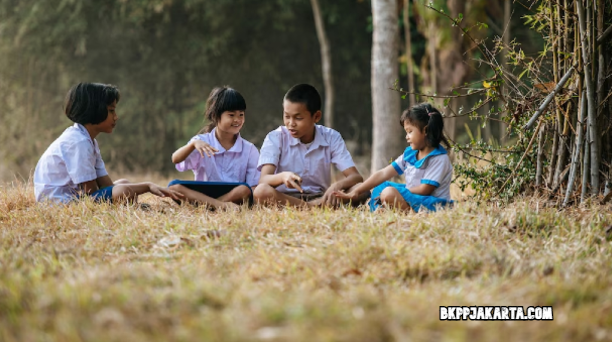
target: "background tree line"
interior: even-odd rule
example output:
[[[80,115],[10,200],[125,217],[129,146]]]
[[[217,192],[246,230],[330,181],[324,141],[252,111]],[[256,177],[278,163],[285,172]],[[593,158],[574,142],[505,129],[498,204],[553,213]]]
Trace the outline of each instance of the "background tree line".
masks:
[[[530,70],[522,80],[527,87],[558,81],[562,69],[555,70],[552,60],[575,52],[552,44],[548,27],[558,20],[565,29],[566,12],[574,24],[573,0],[564,0],[573,9],[563,6],[556,16],[544,19],[552,1],[420,0],[258,0],[132,0],[89,1],[71,0],[0,0],[0,103],[3,126],[0,130],[0,175],[6,180],[16,173],[26,178],[45,148],[70,122],[60,114],[64,95],[70,86],[83,80],[117,84],[123,92],[119,112],[121,122],[114,134],[99,137],[108,166],[123,171],[158,171],[163,173],[174,169],[168,157],[204,125],[202,117],[206,97],[212,86],[228,84],[239,90],[247,100],[248,108],[244,136],[259,146],[267,132],[281,124],[281,97],[292,84],[306,82],[314,84],[324,97],[327,112],[333,111],[333,127],[341,132],[357,159],[363,160],[362,171],[370,164],[374,169],[403,150],[401,127],[395,123],[402,109],[417,101],[433,100],[446,114],[447,135],[459,144],[482,144],[485,155],[505,144],[514,148],[514,154],[495,157],[495,161],[511,161],[525,145],[525,134],[508,126],[521,102],[504,82],[498,70],[485,63],[493,56],[508,75]],[[380,55],[387,59],[392,71],[381,81],[373,69]],[[376,32],[383,19],[389,29],[382,36],[387,48],[377,57]],[[602,12],[602,28],[609,24],[610,0],[597,0]],[[531,105],[546,95],[544,90],[530,94]],[[511,166],[501,163],[490,169],[511,170]],[[408,93],[401,97],[401,92],[388,91],[394,86]],[[593,36],[603,33],[591,23]],[[379,128],[373,126],[373,114],[377,123],[385,123]],[[373,101],[379,91],[383,101]],[[530,165],[530,154],[523,165]],[[476,96],[462,96],[469,92]]]

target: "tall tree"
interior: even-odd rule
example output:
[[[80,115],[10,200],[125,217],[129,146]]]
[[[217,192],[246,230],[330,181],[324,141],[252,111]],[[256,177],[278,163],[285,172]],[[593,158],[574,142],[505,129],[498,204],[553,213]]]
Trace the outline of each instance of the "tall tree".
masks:
[[[414,94],[415,90],[415,86],[413,64],[411,37],[410,18],[409,16],[410,12],[410,8],[411,0],[404,0],[403,20],[405,39],[405,51],[407,71],[408,91],[412,93],[409,96],[409,105],[412,106],[417,103]]]
[[[373,120],[373,137],[371,167],[373,172],[389,164],[389,160],[400,153],[402,148],[401,139],[401,130],[398,124],[398,118],[400,114],[400,94],[396,91],[390,90],[398,79],[398,46],[399,42],[398,11],[396,0],[372,0],[373,32],[371,69],[371,81]]]
[[[324,120],[326,127],[333,127],[334,123],[334,115],[333,111],[334,107],[334,92],[331,55],[329,40],[326,33],[325,26],[318,0],[311,0],[311,4],[313,12],[316,30],[321,52],[322,74],[325,87]]]

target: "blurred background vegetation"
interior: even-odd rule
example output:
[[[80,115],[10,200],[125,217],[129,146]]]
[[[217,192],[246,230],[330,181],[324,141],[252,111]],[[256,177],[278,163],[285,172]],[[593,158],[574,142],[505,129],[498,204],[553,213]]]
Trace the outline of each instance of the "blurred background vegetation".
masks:
[[[297,83],[312,83],[324,95],[320,52],[311,3],[307,0],[0,0],[0,114],[3,125],[0,129],[0,178],[7,181],[16,175],[27,179],[45,149],[71,123],[62,113],[63,97],[71,86],[78,82],[98,82],[115,84],[121,89],[122,98],[118,108],[120,123],[113,134],[98,137],[110,173],[129,172],[171,172],[174,168],[169,155],[203,127],[204,102],[213,85],[230,85],[240,91],[247,100],[247,121],[242,133],[244,137],[259,146],[268,132],[281,124],[281,100],[287,89]],[[490,77],[494,73],[477,61],[481,56],[472,41],[455,30],[449,21],[424,6],[430,3],[451,13],[458,10],[467,22],[488,24],[472,30],[472,35],[493,48],[495,36],[502,36],[506,27],[528,57],[537,55],[545,42],[541,34],[524,25],[523,15],[533,12],[535,7],[518,2],[510,4],[511,20],[504,28],[504,0],[453,0],[419,1],[409,1],[411,55],[405,55],[405,30],[400,29],[402,43],[398,47],[400,70],[398,86],[408,90],[406,60],[414,61],[415,91],[443,93],[455,85]],[[365,161],[361,171],[367,171],[372,137],[372,108],[371,93],[372,5],[368,0],[319,0],[321,13],[329,41],[335,90],[334,127],[343,135],[355,157]],[[483,126],[481,121],[460,117],[449,122],[447,133],[458,142],[467,141],[475,134],[490,142],[506,141],[506,126],[496,121]],[[462,99],[448,104],[456,113],[461,106],[468,108],[478,99]],[[403,28],[402,15],[404,1],[398,0],[399,26]],[[409,98],[401,101],[402,109],[409,106]],[[484,115],[492,109],[480,108]]]

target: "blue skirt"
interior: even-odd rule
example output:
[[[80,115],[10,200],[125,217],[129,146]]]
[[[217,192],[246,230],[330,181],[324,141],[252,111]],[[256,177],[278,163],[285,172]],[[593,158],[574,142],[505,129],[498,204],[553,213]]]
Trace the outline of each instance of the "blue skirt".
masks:
[[[368,203],[371,211],[375,210],[381,206],[380,196],[383,190],[388,187],[392,187],[399,191],[403,198],[414,211],[418,212],[422,207],[430,211],[436,211],[436,207],[443,207],[454,204],[452,200],[448,200],[431,196],[426,196],[414,194],[407,189],[405,184],[386,181],[373,189],[371,197]]]

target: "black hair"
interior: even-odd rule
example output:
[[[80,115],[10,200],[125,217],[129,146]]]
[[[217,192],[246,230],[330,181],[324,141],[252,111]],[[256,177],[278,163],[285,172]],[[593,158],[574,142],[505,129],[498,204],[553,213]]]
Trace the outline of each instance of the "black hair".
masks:
[[[294,103],[301,103],[306,105],[307,109],[312,115],[321,109],[321,97],[317,90],[312,86],[308,84],[299,84],[294,86],[285,94],[284,99]]]
[[[72,121],[81,125],[90,124],[98,124],[106,120],[108,115],[108,110],[107,106],[116,101],[119,102],[120,98],[120,93],[118,88],[112,85],[97,83],[80,83],[70,89],[65,99],[64,110],[65,115]]]
[[[204,133],[211,132],[216,126],[222,114],[226,111],[246,111],[246,102],[242,95],[234,89],[228,86],[216,87],[210,93],[206,103],[205,118],[210,123],[199,132]]]
[[[422,131],[426,128],[426,137],[430,146],[437,148],[441,142],[448,147],[451,147],[444,135],[444,123],[442,115],[435,107],[428,103],[422,103],[413,106],[403,112],[400,118],[400,123],[403,127],[405,122],[406,122],[418,128]]]

